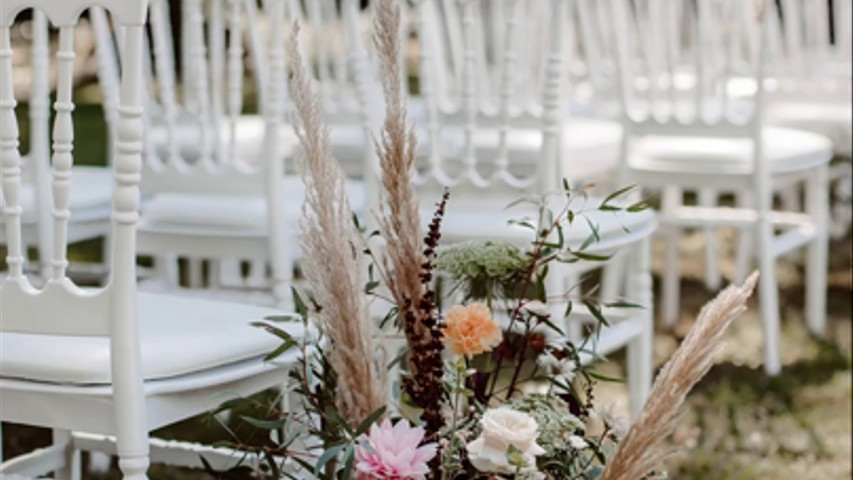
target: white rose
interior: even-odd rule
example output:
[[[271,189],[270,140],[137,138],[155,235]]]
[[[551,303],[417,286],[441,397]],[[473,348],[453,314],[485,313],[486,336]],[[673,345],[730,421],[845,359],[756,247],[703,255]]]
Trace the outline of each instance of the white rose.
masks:
[[[516,468],[509,463],[507,457],[507,449],[512,445],[521,450],[527,469],[535,469],[535,457],[546,452],[536,442],[538,427],[535,420],[528,414],[504,407],[487,410],[481,421],[482,431],[481,435],[467,445],[467,449],[470,461],[480,472],[515,473]]]

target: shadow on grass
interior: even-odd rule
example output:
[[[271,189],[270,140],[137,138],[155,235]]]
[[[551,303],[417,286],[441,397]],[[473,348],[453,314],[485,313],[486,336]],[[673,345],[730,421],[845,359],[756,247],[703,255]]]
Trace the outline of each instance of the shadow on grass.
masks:
[[[694,394],[711,394],[725,387],[733,392],[738,401],[754,401],[771,398],[780,401],[787,406],[792,406],[794,393],[804,387],[825,384],[838,372],[851,369],[851,359],[835,344],[827,340],[813,339],[819,349],[813,358],[801,360],[784,367],[780,375],[773,377],[768,376],[762,368],[754,368],[727,363],[717,364],[709,373],[694,389]]]

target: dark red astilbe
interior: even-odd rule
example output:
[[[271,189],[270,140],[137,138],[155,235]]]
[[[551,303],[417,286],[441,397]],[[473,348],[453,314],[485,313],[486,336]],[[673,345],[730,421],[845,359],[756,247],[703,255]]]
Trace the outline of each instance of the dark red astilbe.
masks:
[[[442,199],[438,204],[424,241],[424,260],[420,277],[424,288],[424,294],[418,305],[407,305],[403,323],[406,337],[415,341],[409,344],[414,346],[410,356],[410,370],[417,372],[418,378],[408,377],[404,380],[404,386],[416,405],[423,409],[421,416],[424,421],[427,437],[434,441],[439,431],[445,425],[441,409],[445,395],[443,380],[444,367],[442,357],[443,345],[439,319],[436,312],[436,298],[432,283],[434,266],[433,262],[441,236],[440,229],[450,192],[445,190]],[[415,325],[422,325],[429,335],[422,335],[416,330]]]

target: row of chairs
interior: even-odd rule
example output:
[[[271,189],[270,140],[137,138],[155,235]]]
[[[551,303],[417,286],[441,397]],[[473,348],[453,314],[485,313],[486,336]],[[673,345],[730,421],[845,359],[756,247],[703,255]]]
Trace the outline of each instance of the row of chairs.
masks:
[[[80,449],[118,453],[126,477],[142,476],[149,459],[197,467],[199,447],[147,440],[147,431],[206,410],[215,391],[246,393],[281,384],[289,356],[278,369],[259,360],[275,341],[246,326],[275,310],[247,305],[245,292],[256,287],[273,293],[248,299],[287,309],[299,252],[293,249],[301,192],[288,160],[297,149],[288,117],[284,42],[288,22],[304,22],[338,157],[352,177],[348,187],[352,203],[363,216],[378,202],[370,137],[381,119],[381,103],[358,2],[266,0],[260,8],[251,0],[183,0],[180,38],[173,38],[167,0],[147,2],[103,0],[88,13],[97,40],[98,72],[113,154],[111,170],[71,166],[73,29],[86,2],[8,0],[2,6],[2,161],[8,273],[2,285],[2,419],[55,428],[55,446],[3,465],[4,472],[58,471],[60,475],[76,475]],[[622,320],[596,338],[600,355],[627,346],[631,410],[638,411],[651,384],[653,323],[649,241],[659,221],[668,240],[663,317],[672,321],[678,308],[675,238],[681,228],[732,225],[743,229],[741,253],[754,241],[762,271],[761,306],[767,340],[765,369],[778,373],[778,288],[774,274],[775,256],[808,244],[808,323],[817,334],[824,329],[830,140],[810,132],[770,129],[772,106],[784,105],[775,88],[810,88],[828,101],[811,105],[849,107],[849,93],[826,77],[819,83],[787,71],[797,58],[843,65],[848,27],[839,21],[830,42],[828,12],[808,18],[808,1],[767,4],[761,13],[749,2],[699,2],[551,0],[418,0],[408,13],[417,62],[401,58],[406,70],[418,71],[418,94],[410,102],[421,144],[416,178],[426,219],[443,186],[454,190],[443,232],[445,242],[478,239],[529,242],[529,232],[506,226],[507,220],[530,212],[501,208],[522,194],[556,191],[563,176],[580,185],[597,180],[615,189],[632,182],[663,193],[661,216],[588,211],[600,240],[591,248],[598,253],[620,252],[605,267],[603,298],[625,298],[646,308],[613,313]],[[33,5],[33,79],[29,159],[18,158],[10,33],[16,13]],[[103,289],[80,289],[67,276],[67,243],[104,235],[110,277]],[[48,167],[47,22],[59,27],[57,100],[55,106],[52,172]],[[569,287],[595,265],[572,265],[551,273],[550,306],[561,319]],[[773,212],[774,195],[807,183],[807,213]],[[233,303],[205,300],[178,287],[177,256],[188,258],[189,284]],[[137,254],[155,257],[149,292],[136,293]],[[24,269],[27,246],[39,246],[41,279],[28,280]],[[568,243],[579,246],[593,231],[580,221],[567,234]],[[716,193],[735,193],[742,208],[714,209]],[[700,208],[682,206],[682,190],[706,191]],[[583,311],[568,323],[569,336],[582,337]],[[245,98],[254,90],[260,114],[246,115]],[[224,465],[232,452],[208,448],[205,452]],[[792,229],[774,237],[774,221]],[[792,37],[802,27],[813,44]],[[245,59],[249,58],[252,82],[245,83]],[[838,131],[850,128],[848,124],[825,122]],[[248,278],[241,273],[241,262],[249,262]],[[833,2],[844,13],[848,0]],[[33,359],[34,350],[51,354]]]

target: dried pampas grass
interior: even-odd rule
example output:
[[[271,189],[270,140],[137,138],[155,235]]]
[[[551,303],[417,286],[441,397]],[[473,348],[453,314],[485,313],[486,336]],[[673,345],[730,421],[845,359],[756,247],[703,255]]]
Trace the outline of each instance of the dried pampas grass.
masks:
[[[714,299],[703,307],[696,322],[685,339],[661,372],[643,409],[605,468],[601,480],[637,480],[642,478],[660,465],[672,452],[660,448],[660,444],[674,429],[683,403],[687,395],[697,382],[707,374],[713,364],[713,357],[721,345],[724,333],[733,320],[746,310],[746,302],[754,290],[758,277],[758,272],[754,272],[746,281],[742,287],[729,286]]]
[[[381,183],[384,191],[383,202],[384,214],[378,219],[379,229],[386,244],[386,254],[381,265],[385,278],[395,279],[387,285],[397,306],[409,349],[409,374],[404,380],[404,386],[415,404],[422,408],[421,418],[424,422],[428,438],[435,439],[444,422],[441,407],[444,394],[443,375],[442,342],[435,309],[435,297],[430,285],[432,265],[428,252],[433,252],[438,236],[438,223],[430,232],[430,237],[425,241],[420,218],[419,205],[411,180],[414,173],[416,138],[414,131],[407,124],[406,98],[402,88],[402,78],[399,64],[401,13],[398,0],[380,0],[375,4],[374,35],[374,46],[378,54],[386,111],[380,139],[374,142],[381,169]]]
[[[318,316],[331,342],[330,348],[326,349],[326,356],[338,375],[338,407],[355,426],[386,403],[386,371],[376,365],[370,319],[363,297],[362,255],[345,189],[345,177],[339,165],[333,158],[328,126],[324,123],[318,102],[306,73],[299,49],[298,38],[299,25],[295,23],[288,49],[293,71],[292,89],[295,108],[302,125],[302,131],[294,121],[294,127],[304,149],[301,166],[305,195],[302,209],[300,245],[305,255],[303,269],[316,301],[322,308]]]

